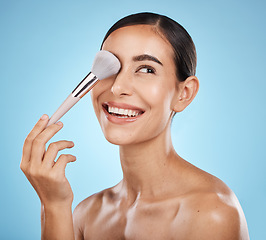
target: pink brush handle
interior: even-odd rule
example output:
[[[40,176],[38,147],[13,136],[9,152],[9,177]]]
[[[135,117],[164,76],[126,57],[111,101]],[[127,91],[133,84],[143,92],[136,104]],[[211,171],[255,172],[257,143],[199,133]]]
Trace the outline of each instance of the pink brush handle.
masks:
[[[49,121],[46,127],[47,127],[52,124],[56,123],[59,119],[73,107],[81,98],[72,96],[74,95],[73,94],[72,92],[61,105],[57,110],[52,116],[49,120]]]

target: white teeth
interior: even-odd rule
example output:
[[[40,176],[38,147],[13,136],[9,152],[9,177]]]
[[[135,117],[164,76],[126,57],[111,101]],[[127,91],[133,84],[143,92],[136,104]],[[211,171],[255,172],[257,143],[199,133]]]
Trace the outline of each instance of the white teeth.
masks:
[[[109,113],[113,113],[121,115],[122,116],[116,116],[119,117],[125,118],[129,116],[129,117],[141,115],[140,114],[139,112],[128,109],[125,109],[113,107],[108,106],[108,111]]]
[[[108,112],[114,112],[114,108],[113,107],[109,107],[108,105]]]

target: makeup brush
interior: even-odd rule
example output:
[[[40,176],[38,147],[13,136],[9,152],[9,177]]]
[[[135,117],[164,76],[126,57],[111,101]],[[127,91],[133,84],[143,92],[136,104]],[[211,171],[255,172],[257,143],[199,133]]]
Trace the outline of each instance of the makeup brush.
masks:
[[[56,111],[49,120],[49,121],[46,127],[56,122],[67,112],[86,94],[97,84],[99,80],[102,80],[111,76],[118,73],[120,67],[120,63],[118,59],[111,53],[104,50],[100,50],[96,55],[92,66],[91,71],[78,85],[66,99]]]

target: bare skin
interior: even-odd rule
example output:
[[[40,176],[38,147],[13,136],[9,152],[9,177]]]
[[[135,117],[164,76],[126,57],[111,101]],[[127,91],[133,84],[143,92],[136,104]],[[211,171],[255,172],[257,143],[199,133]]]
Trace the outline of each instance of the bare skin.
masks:
[[[123,178],[117,185],[87,198],[77,206],[72,217],[71,206],[73,199],[73,194],[70,186],[64,174],[64,170],[67,163],[76,159],[71,155],[63,155],[54,164],[55,155],[62,149],[74,146],[70,141],[63,141],[51,144],[45,153],[45,145],[53,135],[63,127],[55,124],[45,129],[48,119],[40,120],[26,139],[23,149],[21,167],[40,197],[42,205],[42,239],[66,239],[87,240],[154,239],[193,240],[197,239],[230,240],[245,240],[249,239],[245,216],[235,195],[222,181],[190,164],[179,156],[173,147],[171,137],[171,121],[174,113],[183,111],[192,101],[196,95],[199,87],[198,79],[194,76],[189,77],[186,81],[177,83],[172,49],[170,45],[158,31],[150,26],[138,25],[119,29],[112,33],[104,43],[103,48],[115,54],[120,60],[122,67],[118,74],[103,81],[96,85],[91,94],[95,112],[105,136],[108,141],[119,146]],[[140,108],[143,113],[132,122],[127,122],[107,113],[104,109],[105,104],[122,108]],[[144,56],[152,56],[159,60],[161,64]]]
[[[181,188],[188,187],[184,193],[180,193],[176,189],[176,195],[173,194],[173,189],[169,190],[170,186],[163,190],[161,188],[161,195],[157,196],[142,197],[140,193],[133,202],[128,199],[126,191],[123,186],[123,182],[112,188],[94,195],[83,201],[75,210],[75,233],[76,239],[159,239],[218,239],[248,239],[247,229],[242,210],[234,194],[219,180],[184,162],[184,167],[190,168],[189,178],[193,170],[195,174],[201,174],[201,179],[191,178],[191,183],[185,183]],[[197,185],[203,184],[206,186],[196,188],[192,182],[197,180]],[[176,186],[171,186],[177,189],[180,183],[176,181]]]

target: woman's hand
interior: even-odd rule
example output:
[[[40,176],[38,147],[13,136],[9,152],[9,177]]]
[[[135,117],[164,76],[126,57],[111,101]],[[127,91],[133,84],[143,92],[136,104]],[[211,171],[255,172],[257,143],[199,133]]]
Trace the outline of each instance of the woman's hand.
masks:
[[[51,125],[45,129],[49,119],[47,115],[43,115],[34,127],[25,140],[23,148],[23,152],[20,167],[36,191],[43,205],[53,206],[64,205],[71,205],[73,200],[73,193],[70,185],[65,175],[65,170],[67,163],[75,161],[76,157],[69,154],[62,154],[55,163],[55,161],[58,151],[68,148],[72,148],[75,144],[73,142],[64,140],[51,143],[46,151],[46,144],[64,125],[60,122]]]

